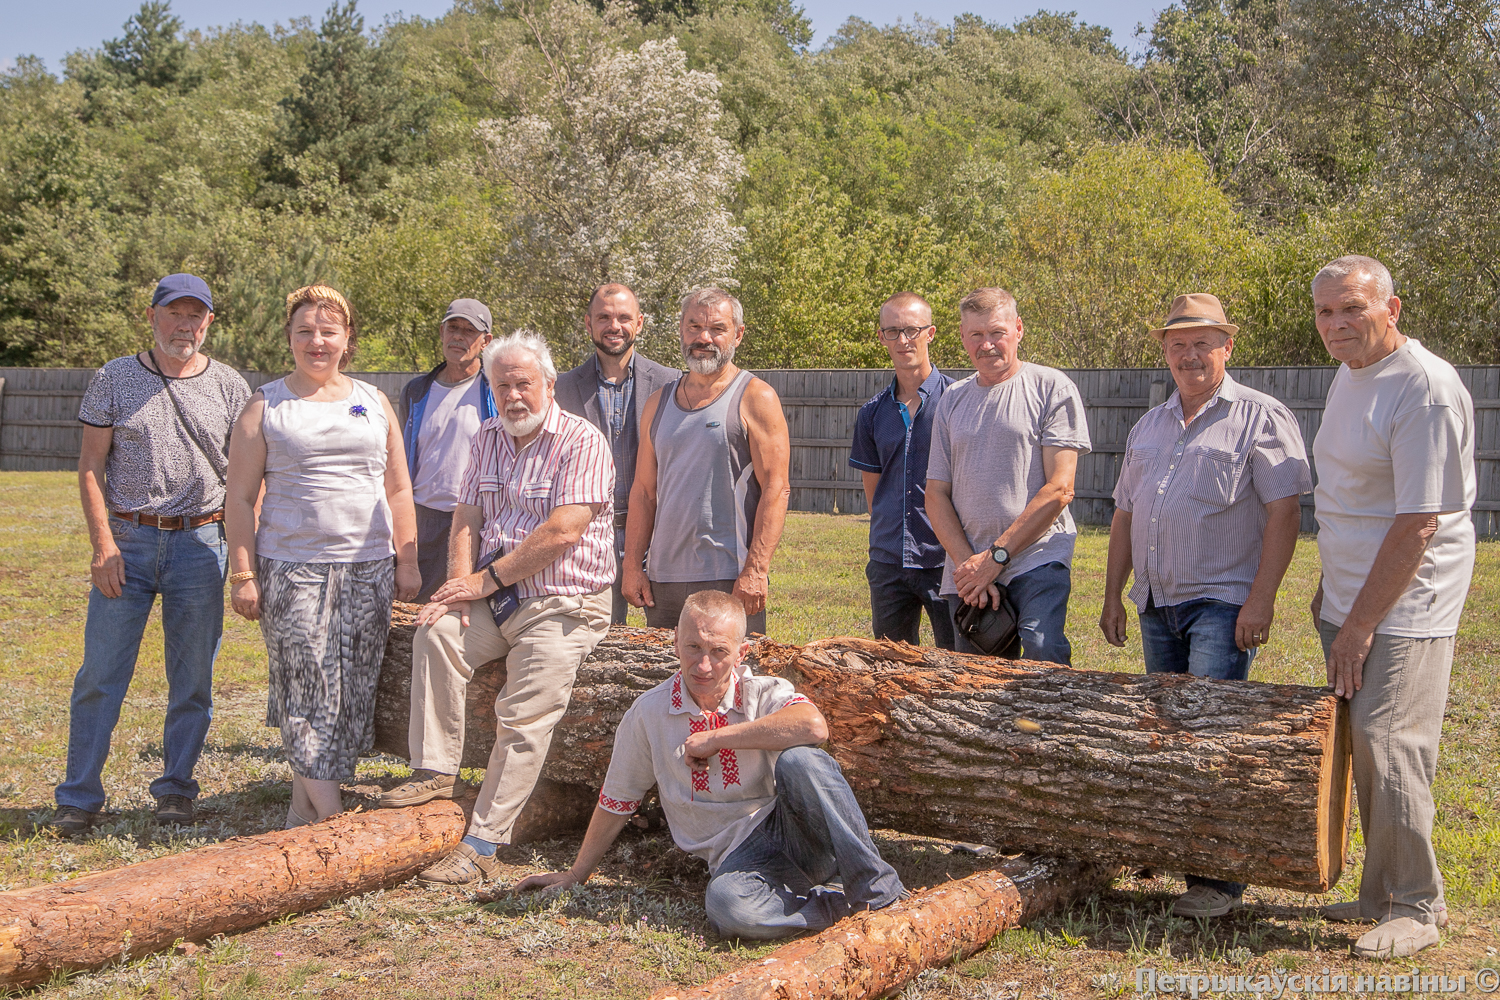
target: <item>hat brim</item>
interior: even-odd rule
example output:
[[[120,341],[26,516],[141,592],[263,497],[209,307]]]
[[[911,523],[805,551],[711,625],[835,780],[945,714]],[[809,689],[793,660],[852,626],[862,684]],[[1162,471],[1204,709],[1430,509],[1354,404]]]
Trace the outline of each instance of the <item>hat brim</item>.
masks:
[[[1164,341],[1165,335],[1170,332],[1198,329],[1217,329],[1232,337],[1236,335],[1239,329],[1237,325],[1226,323],[1196,322],[1182,323],[1161,328],[1151,329],[1149,334],[1160,342]]]

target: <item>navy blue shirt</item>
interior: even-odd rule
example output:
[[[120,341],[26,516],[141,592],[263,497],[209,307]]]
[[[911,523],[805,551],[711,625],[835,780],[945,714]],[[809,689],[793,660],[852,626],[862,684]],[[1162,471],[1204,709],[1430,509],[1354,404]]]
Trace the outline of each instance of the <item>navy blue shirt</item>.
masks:
[[[869,554],[871,561],[909,568],[942,568],[945,554],[931,526],[924,503],[933,414],[946,387],[954,381],[935,368],[918,390],[922,401],[914,420],[898,398],[896,381],[862,406],[856,420],[849,464],[860,471],[879,474],[871,514]]]

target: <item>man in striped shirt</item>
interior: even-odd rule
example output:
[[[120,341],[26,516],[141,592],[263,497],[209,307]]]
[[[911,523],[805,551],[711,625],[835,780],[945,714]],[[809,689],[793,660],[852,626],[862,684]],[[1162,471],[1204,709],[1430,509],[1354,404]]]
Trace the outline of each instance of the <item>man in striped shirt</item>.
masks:
[[[496,340],[484,351],[484,366],[500,413],[482,424],[473,442],[454,517],[447,579],[419,614],[413,643],[410,746],[414,780],[380,796],[382,807],[403,807],[456,796],[462,753],[466,687],[477,666],[504,657],[507,680],[495,702],[497,736],[467,835],[451,854],[418,876],[425,882],[466,885],[494,871],[496,847],[508,842],[514,822],[536,783],[555,726],[565,711],[578,667],[609,629],[610,589],[616,574],[612,512],[615,470],[609,444],[589,420],[564,412],[553,399],[557,373],[544,340],[524,330]]]

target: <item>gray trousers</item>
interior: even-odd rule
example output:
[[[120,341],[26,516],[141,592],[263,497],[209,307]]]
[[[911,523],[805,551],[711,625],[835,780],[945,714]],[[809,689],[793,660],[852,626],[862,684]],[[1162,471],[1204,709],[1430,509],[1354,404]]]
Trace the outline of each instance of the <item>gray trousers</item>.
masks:
[[[436,510],[417,504],[415,508],[417,525],[418,565],[422,580],[421,588],[416,603],[427,603],[433,592],[447,580],[448,551],[453,512]]]
[[[706,590],[732,593],[735,579],[696,582],[664,582],[650,581],[654,604],[644,609],[648,627],[675,629],[684,603],[691,594]],[[747,618],[748,633],[766,634],[766,609]]]
[[[1455,637],[1409,638],[1377,634],[1363,668],[1362,685],[1349,702],[1355,786],[1366,850],[1359,899],[1364,918],[1408,917],[1431,924],[1445,908],[1442,879],[1431,842],[1435,811],[1432,790],[1454,649]],[[1340,628],[1322,620],[1318,627],[1326,656]]]

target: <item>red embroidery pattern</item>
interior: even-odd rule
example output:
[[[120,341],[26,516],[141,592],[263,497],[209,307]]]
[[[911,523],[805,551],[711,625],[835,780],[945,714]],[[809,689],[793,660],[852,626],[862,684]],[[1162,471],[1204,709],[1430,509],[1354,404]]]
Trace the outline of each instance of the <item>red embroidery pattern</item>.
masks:
[[[673,710],[679,710],[683,707],[681,687],[681,675],[679,671],[678,673],[674,675],[671,693],[671,706]]]
[[[622,801],[607,796],[601,791],[599,799],[600,806],[606,810],[617,814],[628,815],[633,814],[640,805],[640,800],[628,801]]]
[[[787,701],[783,707],[801,703],[810,703],[809,699],[804,696],[797,694]]]
[[[723,787],[741,784],[735,750],[723,748],[718,753],[721,766]],[[729,724],[726,713],[708,712],[701,717],[689,719],[692,734],[721,728]],[[695,791],[710,792],[708,771],[692,771],[692,783]]]

